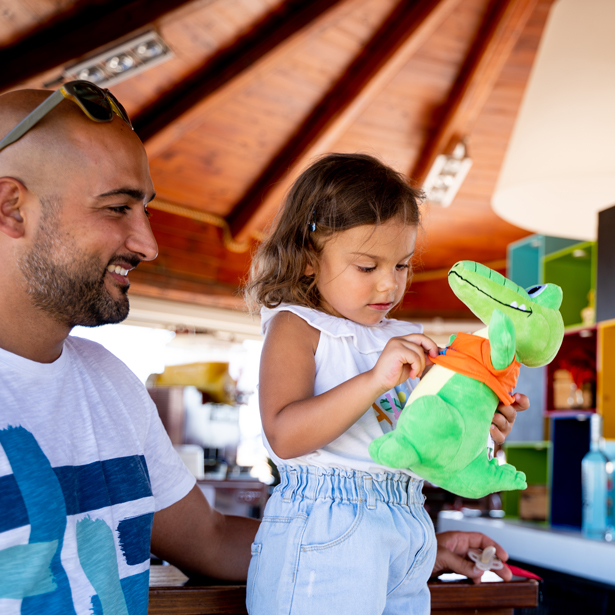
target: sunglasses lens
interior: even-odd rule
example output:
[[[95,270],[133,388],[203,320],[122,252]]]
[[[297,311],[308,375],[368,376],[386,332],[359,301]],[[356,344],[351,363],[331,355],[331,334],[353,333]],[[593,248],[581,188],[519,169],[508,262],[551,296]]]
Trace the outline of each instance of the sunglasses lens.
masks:
[[[93,118],[99,121],[107,121],[111,120],[113,116],[113,112],[110,105],[101,89],[91,84],[82,81],[80,82],[72,82],[72,86],[74,93]]]
[[[109,90],[105,90],[106,95],[111,102],[115,109],[114,109],[121,119],[127,123],[128,125],[132,127],[132,125],[127,113],[123,106],[113,94]]]

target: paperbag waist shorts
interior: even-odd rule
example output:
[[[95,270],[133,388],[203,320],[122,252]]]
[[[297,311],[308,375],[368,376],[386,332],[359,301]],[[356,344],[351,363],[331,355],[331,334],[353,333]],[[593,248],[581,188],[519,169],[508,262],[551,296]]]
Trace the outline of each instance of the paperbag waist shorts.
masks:
[[[253,544],[247,589],[247,607],[251,615],[426,615],[430,613],[430,597],[427,583],[436,557],[436,543],[433,525],[423,505],[422,482],[401,473],[370,474],[331,468],[299,467],[280,467],[281,483],[277,486],[267,504],[262,522]]]

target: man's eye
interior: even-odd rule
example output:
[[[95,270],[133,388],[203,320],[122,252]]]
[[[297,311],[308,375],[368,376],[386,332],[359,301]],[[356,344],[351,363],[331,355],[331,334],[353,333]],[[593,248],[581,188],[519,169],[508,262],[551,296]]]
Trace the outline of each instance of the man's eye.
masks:
[[[114,212],[115,213],[121,214],[125,214],[129,212],[130,210],[130,206],[126,205],[122,205],[120,206],[116,206],[110,207],[110,210]]]
[[[152,218],[153,214],[154,213],[150,210],[149,210],[147,206],[144,206],[144,212],[147,218],[150,219]]]

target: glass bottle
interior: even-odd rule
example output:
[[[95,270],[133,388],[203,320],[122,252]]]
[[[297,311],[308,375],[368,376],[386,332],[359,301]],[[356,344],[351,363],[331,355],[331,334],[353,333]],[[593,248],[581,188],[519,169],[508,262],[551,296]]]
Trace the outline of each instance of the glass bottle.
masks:
[[[590,450],[584,457],[582,461],[582,481],[583,503],[582,531],[584,536],[595,539],[612,540],[613,536],[613,529],[614,465],[607,456],[604,450],[604,440],[602,436],[602,416],[596,413],[591,415],[590,424],[591,441]]]

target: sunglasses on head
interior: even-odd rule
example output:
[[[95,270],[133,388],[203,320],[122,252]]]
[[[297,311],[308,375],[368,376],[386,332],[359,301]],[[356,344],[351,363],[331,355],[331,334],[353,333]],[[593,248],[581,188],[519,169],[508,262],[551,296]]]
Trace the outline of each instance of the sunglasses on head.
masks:
[[[102,123],[112,121],[115,114],[133,128],[129,118],[124,108],[108,89],[103,89],[89,81],[81,80],[76,80],[64,84],[28,115],[0,141],[0,151],[23,136],[46,115],[61,102],[65,99],[72,101],[84,112],[87,117],[93,121]]]

